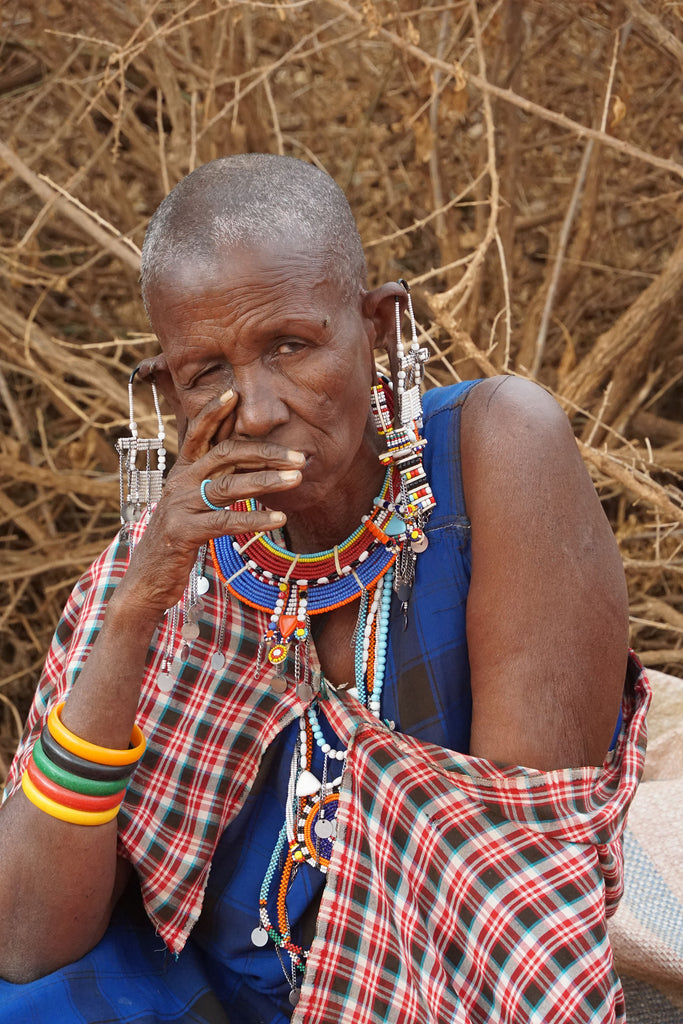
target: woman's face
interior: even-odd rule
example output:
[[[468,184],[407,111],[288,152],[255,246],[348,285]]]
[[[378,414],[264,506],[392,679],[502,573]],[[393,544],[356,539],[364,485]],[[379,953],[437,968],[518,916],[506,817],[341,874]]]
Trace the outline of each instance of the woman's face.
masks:
[[[302,484],[295,490],[267,498],[270,507],[293,511],[322,500],[361,472],[377,473],[376,442],[368,422],[370,387],[374,378],[373,344],[377,340],[376,319],[363,313],[366,292],[347,299],[332,279],[334,271],[329,262],[308,254],[259,249],[230,249],[210,266],[196,264],[167,273],[148,298],[150,317],[161,344],[172,381],[181,437],[186,426],[210,400],[231,388],[239,395],[235,411],[212,441],[227,437],[269,440],[306,454]]]

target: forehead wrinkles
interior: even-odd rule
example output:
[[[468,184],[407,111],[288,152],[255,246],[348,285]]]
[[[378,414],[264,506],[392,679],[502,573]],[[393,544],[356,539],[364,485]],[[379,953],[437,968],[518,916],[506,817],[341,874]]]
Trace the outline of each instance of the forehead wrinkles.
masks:
[[[210,335],[217,329],[242,331],[259,324],[285,317],[295,320],[298,315],[327,316],[335,302],[334,288],[315,264],[304,266],[296,259],[289,267],[282,264],[249,268],[249,273],[239,265],[233,274],[230,267],[223,267],[219,278],[198,284],[195,277],[192,288],[182,282],[174,288],[172,279],[168,281],[157,296],[152,319],[167,336],[173,336],[177,330],[195,332],[199,329]]]

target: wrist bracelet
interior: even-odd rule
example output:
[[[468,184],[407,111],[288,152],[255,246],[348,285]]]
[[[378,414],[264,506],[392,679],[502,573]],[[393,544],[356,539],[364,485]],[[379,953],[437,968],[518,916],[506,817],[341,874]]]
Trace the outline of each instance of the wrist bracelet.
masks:
[[[67,789],[77,793],[99,796],[109,795],[121,792],[122,788],[128,780],[124,779],[109,780],[105,779],[99,780],[81,777],[55,764],[46,754],[43,747],[40,735],[33,746],[32,757],[40,771],[49,779]]]
[[[93,812],[78,810],[66,807],[43,795],[30,779],[29,774],[24,772],[21,782],[23,791],[27,798],[32,804],[52,817],[68,823],[90,826],[104,824],[114,819],[119,811],[120,803],[107,811]]]
[[[48,718],[48,728],[53,738],[59,743],[61,747],[82,758],[100,765],[119,766],[136,764],[144,752],[146,744],[144,736],[138,726],[134,724],[131,739],[131,746],[127,749],[110,748],[94,744],[79,737],[62,724],[61,717],[64,701],[52,708]]]
[[[41,741],[44,753],[53,763],[71,773],[80,777],[97,781],[126,780],[130,777],[135,765],[115,766],[103,765],[84,759],[61,747],[51,734],[46,723],[41,731]]]

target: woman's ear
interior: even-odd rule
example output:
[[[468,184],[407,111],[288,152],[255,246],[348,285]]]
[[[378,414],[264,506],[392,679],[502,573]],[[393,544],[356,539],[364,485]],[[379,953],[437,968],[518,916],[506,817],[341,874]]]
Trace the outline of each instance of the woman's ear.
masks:
[[[389,282],[365,294],[363,300],[363,315],[372,322],[374,329],[373,347],[387,351],[391,356],[396,347],[396,299],[399,301],[400,311],[402,316],[407,304],[407,297],[404,288],[397,282]]]
[[[389,282],[370,292],[364,296],[363,312],[366,317],[372,321],[374,328],[373,348],[384,350],[388,355],[391,379],[396,383],[399,366],[398,361],[398,348],[396,342],[396,304],[398,300],[401,318],[407,305],[407,293],[399,282]]]
[[[176,419],[177,425],[179,444],[181,443],[185,433],[187,423],[185,414],[181,405],[176,388],[165,357],[163,353],[156,356],[142,360],[138,366],[137,373],[140,378],[150,384],[154,383],[163,397],[170,406]]]

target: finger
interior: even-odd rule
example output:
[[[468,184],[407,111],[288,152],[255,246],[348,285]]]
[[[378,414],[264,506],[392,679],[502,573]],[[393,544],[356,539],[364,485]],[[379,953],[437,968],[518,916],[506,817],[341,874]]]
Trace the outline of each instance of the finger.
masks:
[[[238,501],[292,489],[300,484],[302,478],[301,471],[288,469],[275,471],[269,470],[261,470],[256,472],[235,474],[224,474],[216,478],[206,478],[199,486],[199,497],[204,505],[213,511],[222,510]]]
[[[179,459],[184,462],[194,462],[206,454],[210,450],[212,440],[221,426],[233,416],[238,394],[231,389],[227,389],[224,393],[210,401],[202,409],[197,416],[187,423],[179,455]]]
[[[252,470],[303,468],[306,460],[304,453],[275,443],[254,439],[241,439],[229,438],[220,442],[212,448],[197,466],[197,470],[202,472],[202,477],[224,474],[242,473]]]
[[[215,537],[248,533],[267,532],[285,526],[287,519],[285,513],[266,509],[252,511],[227,509],[216,512],[207,512],[207,523],[211,528],[211,534]]]

